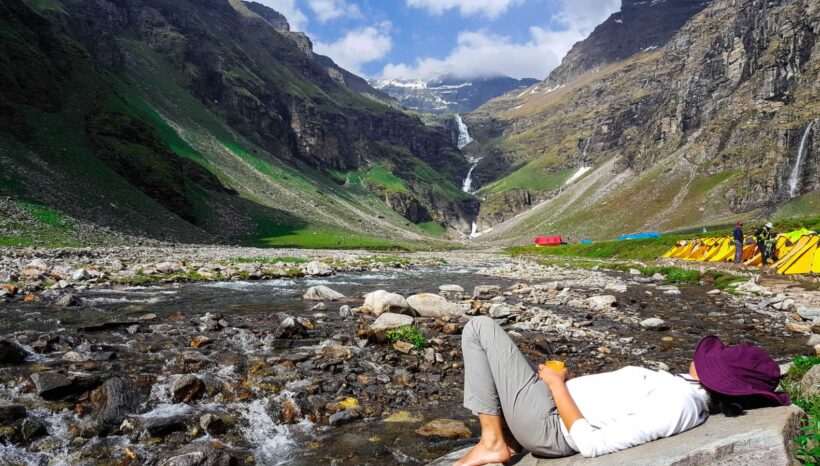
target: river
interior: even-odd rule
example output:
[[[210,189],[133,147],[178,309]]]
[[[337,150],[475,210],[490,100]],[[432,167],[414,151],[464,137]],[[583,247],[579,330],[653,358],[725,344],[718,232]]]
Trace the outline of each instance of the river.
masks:
[[[470,299],[475,285],[497,285],[507,292],[492,301],[510,307],[511,313],[502,319],[533,363],[548,357],[563,358],[574,373],[580,374],[637,364],[683,371],[697,339],[712,332],[732,342],[750,341],[763,345],[782,362],[806,352],[803,341],[785,329],[781,318],[751,311],[732,295],[708,295],[708,284],[680,288],[637,276],[514,263],[500,256],[475,263],[404,267],[312,278],[172,284],[144,287],[91,288],[75,292],[82,305],[59,309],[48,301],[3,303],[0,335],[16,341],[31,352],[25,363],[0,369],[0,398],[26,406],[29,418],[43,424],[49,435],[26,440],[10,439],[0,449],[0,463],[34,465],[79,464],[160,464],[193,448],[202,448],[206,455],[230,455],[241,464],[292,465],[422,464],[472,440],[422,436],[415,431],[426,421],[439,418],[464,420],[475,437],[479,427],[461,407],[462,373],[458,331],[447,330],[447,320],[417,318],[417,323],[431,342],[432,362],[421,352],[401,353],[382,343],[367,341],[362,334],[372,317],[341,318],[338,303],[327,302],[326,311],[313,310],[315,303],[300,299],[310,286],[325,285],[349,297],[350,306],[361,305],[361,295],[382,288],[407,296],[420,292],[437,293],[442,284],[458,284],[468,292],[449,299],[479,305]],[[113,377],[126,380],[135,398],[131,411],[107,426],[99,390],[88,391]],[[88,387],[47,402],[36,393],[30,374],[55,370]],[[196,374],[204,389],[188,402],[173,403],[173,388],[185,374]],[[615,295],[618,303],[603,310],[592,310],[583,300],[600,295]],[[669,324],[669,331],[647,331],[635,323],[648,317],[660,317]],[[330,427],[327,420],[346,401],[354,404],[350,418]],[[284,313],[307,322],[304,327],[280,333]],[[202,335],[210,340],[198,347],[191,342]],[[449,321],[459,330],[466,318]]]

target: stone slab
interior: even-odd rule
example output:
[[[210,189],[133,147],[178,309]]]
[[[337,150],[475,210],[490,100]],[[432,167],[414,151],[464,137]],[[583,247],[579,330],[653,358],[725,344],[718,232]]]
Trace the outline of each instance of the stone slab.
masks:
[[[579,455],[555,459],[539,459],[529,454],[516,456],[510,464],[521,466],[589,466],[613,465],[648,466],[666,465],[685,466],[704,465],[725,466],[729,465],[788,466],[800,464],[793,457],[794,446],[793,441],[799,430],[804,413],[796,406],[767,408],[747,411],[743,416],[736,418],[727,418],[721,415],[712,416],[703,425],[684,433],[597,458],[584,458]],[[449,454],[432,462],[427,466],[450,466],[470,450],[466,448]]]

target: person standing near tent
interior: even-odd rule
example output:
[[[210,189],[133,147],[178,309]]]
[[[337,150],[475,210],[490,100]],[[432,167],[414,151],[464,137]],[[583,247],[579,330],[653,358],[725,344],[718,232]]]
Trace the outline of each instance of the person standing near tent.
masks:
[[[766,225],[756,232],[755,236],[757,241],[757,244],[762,256],[762,264],[764,265],[768,264],[768,259],[773,258],[774,252],[775,235],[773,232],[773,223],[767,223]]]
[[[743,222],[737,222],[735,228],[733,232],[733,237],[735,249],[735,257],[734,264],[740,264],[742,255],[744,238],[743,228]]]

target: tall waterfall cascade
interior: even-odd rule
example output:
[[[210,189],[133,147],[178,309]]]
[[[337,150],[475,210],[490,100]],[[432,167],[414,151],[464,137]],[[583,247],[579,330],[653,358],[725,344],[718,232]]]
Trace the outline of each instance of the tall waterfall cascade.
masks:
[[[806,154],[808,140],[815,122],[813,119],[808,125],[802,137],[794,167],[789,178],[789,189],[790,197],[792,198],[796,197],[799,189],[803,162]]]
[[[467,125],[463,121],[459,114],[455,115],[458,131],[458,135],[457,146],[459,150],[463,149],[465,147],[473,141],[473,140],[469,133]]]

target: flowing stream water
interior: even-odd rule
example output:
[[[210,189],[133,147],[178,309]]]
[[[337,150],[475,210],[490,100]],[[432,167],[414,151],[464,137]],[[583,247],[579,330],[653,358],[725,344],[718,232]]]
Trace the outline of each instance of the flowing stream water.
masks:
[[[803,162],[806,154],[808,140],[815,122],[813,119],[808,125],[802,137],[794,167],[789,178],[789,189],[790,197],[793,198],[797,196],[799,189]]]
[[[437,291],[442,284],[458,284],[470,293],[476,285],[496,285],[505,290],[520,282],[536,284],[558,279],[582,297],[601,293],[607,280],[635,280],[596,272],[564,270],[554,277],[536,278],[525,269],[515,279],[484,275],[483,267],[505,267],[509,260],[486,255],[468,265],[414,267],[335,275],[330,277],[181,284],[77,290],[81,307],[57,308],[45,302],[14,302],[1,304],[0,336],[17,340],[32,353],[24,365],[0,367],[0,398],[26,406],[30,417],[45,424],[48,436],[21,443],[0,443],[0,464],[35,466],[74,464],[160,464],[181,446],[216,444],[240,457],[240,464],[297,465],[333,464],[337,465],[422,464],[465,443],[461,441],[424,438],[415,433],[421,423],[437,418],[464,419],[475,435],[479,427],[461,407],[462,374],[458,334],[444,334],[432,319],[418,321],[445,361],[426,368],[421,355],[404,355],[382,344],[363,345],[356,332],[366,324],[339,316],[339,303],[330,303],[322,316],[300,297],[310,286],[325,285],[347,296],[356,297],[381,288],[405,295]],[[785,340],[762,316],[707,296],[708,287],[696,286],[680,295],[667,295],[655,284],[630,283],[630,290],[618,296],[619,305],[612,315],[658,316],[670,322],[674,330],[667,333],[646,332],[635,326],[567,305],[539,305],[583,323],[583,332],[610,332],[622,339],[635,339],[632,350],[601,359],[597,342],[518,329],[521,345],[529,357],[544,358],[543,351],[560,352],[575,371],[606,370],[650,359],[667,362],[675,371],[684,369],[695,341],[703,334],[713,333],[733,341],[756,341],[782,359],[803,351],[802,342]],[[182,426],[158,439],[120,428],[105,436],[92,429],[94,415],[89,398],[48,402],[35,393],[28,376],[44,370],[132,379],[139,386],[139,408],[126,422],[136,425],[173,421]],[[315,413],[328,403],[352,396],[362,401],[363,419],[331,428]],[[185,374],[194,374],[207,384],[208,396],[191,403],[173,403],[172,387]],[[313,320],[316,329],[295,338],[273,338],[282,314]],[[204,332],[214,341],[206,347],[191,347],[192,338],[203,333],[200,326],[206,313],[220,314],[228,322],[221,330]],[[205,413],[229,417],[236,427],[221,435],[209,435],[196,427]],[[110,359],[73,362],[64,359],[67,350],[91,355],[115,353]],[[341,345],[354,355],[349,359],[336,360],[324,354],[325,347]],[[56,342],[51,350],[34,352],[30,344],[46,336]],[[386,423],[385,417],[400,410],[410,411],[415,420]],[[295,407],[294,419],[286,423],[282,417],[288,405]],[[512,295],[504,298],[511,306],[518,302]]]
[[[564,186],[568,186],[580,178],[592,168],[588,163],[587,157],[588,153],[588,149],[592,138],[591,137],[586,140],[582,153],[581,160],[581,165],[577,171],[564,183]]]

